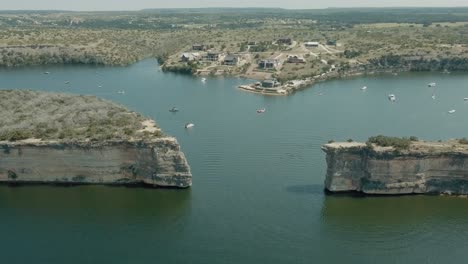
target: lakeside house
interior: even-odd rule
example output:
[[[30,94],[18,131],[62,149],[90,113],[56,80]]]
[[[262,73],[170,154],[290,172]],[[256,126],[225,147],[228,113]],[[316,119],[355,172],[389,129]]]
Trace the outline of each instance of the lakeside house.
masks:
[[[226,65],[236,66],[238,65],[240,61],[240,57],[237,55],[229,55],[225,56],[225,57],[223,61],[223,64]]]
[[[209,61],[214,61],[212,62],[218,61],[220,60],[221,54],[220,52],[212,51],[209,52],[208,51],[204,58],[204,60]]]
[[[264,88],[275,88],[281,85],[280,84],[277,80],[278,79],[267,79],[261,82],[261,87]]]
[[[275,59],[266,59],[264,60],[260,60],[258,66],[259,68],[264,69],[273,69],[279,66],[279,61]]]
[[[207,48],[207,46],[202,44],[193,44],[192,46],[192,50],[199,51],[205,51]]]
[[[200,59],[200,54],[198,53],[183,53],[180,58],[181,61],[184,62],[194,61]]]
[[[305,47],[318,47],[319,46],[319,42],[306,42],[305,45]]]
[[[293,42],[291,38],[285,37],[281,37],[283,38],[279,38],[277,41],[277,44],[288,45],[292,45]]]
[[[287,62],[290,63],[304,63],[306,62],[304,58],[305,57],[303,57],[299,55],[288,55]]]

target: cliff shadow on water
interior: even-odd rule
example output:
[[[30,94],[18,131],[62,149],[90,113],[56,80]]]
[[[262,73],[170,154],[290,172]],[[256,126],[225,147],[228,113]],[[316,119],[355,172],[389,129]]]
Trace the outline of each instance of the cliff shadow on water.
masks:
[[[78,186],[71,188],[55,188],[51,186],[23,186],[16,188],[11,188],[7,186],[0,186],[0,206],[4,212],[14,211],[25,216],[46,217],[54,216],[62,222],[71,222],[84,221],[92,216],[93,221],[110,221],[116,224],[137,219],[149,222],[159,222],[170,221],[175,217],[179,218],[190,213],[191,195],[191,189],[164,189],[138,188],[95,186]]]

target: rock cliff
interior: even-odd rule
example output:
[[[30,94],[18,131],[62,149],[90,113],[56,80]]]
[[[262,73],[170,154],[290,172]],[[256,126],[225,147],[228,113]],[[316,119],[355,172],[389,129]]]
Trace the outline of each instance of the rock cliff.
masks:
[[[139,185],[186,188],[192,185],[192,178],[189,166],[176,140],[170,137],[165,137],[144,141],[115,141],[101,142],[97,145],[86,142],[79,142],[67,143],[50,141],[32,142],[25,141],[9,142],[0,142],[0,182],[17,184],[22,183],[77,184]]]
[[[20,90],[0,90],[0,183],[104,184],[121,185],[130,185],[145,184],[151,186],[178,187],[182,188],[192,186],[192,177],[189,166],[176,139],[165,135],[154,121],[115,103],[91,96],[87,96]]]
[[[392,147],[381,147],[375,146],[369,147],[363,143],[332,143],[322,146],[322,150],[326,153],[327,169],[325,184],[326,189],[331,192],[345,192],[352,191],[370,194],[420,194],[425,193],[468,194],[468,145],[460,144],[456,141],[442,142],[425,142],[420,141],[412,143],[408,150],[397,150]]]

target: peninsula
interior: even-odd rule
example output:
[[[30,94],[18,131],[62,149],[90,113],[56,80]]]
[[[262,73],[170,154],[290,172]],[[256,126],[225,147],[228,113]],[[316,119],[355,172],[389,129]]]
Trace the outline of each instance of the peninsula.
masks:
[[[0,95],[0,183],[21,184],[25,183],[71,185],[88,184],[123,185],[137,185],[184,188],[191,186],[192,177],[189,165],[176,139],[163,134],[155,122],[114,103],[91,96],[83,96],[31,91],[11,90],[1,90]]]
[[[299,89],[312,86],[314,82],[356,75],[389,72],[393,74],[403,71],[432,71],[443,72],[468,71],[468,8],[398,8],[293,10],[260,8],[256,9],[191,9],[147,10],[128,12],[8,11],[0,12],[0,66],[9,67],[49,64],[87,64],[125,66],[146,58],[157,58],[162,70],[199,76],[236,76],[256,80],[253,84],[240,86],[242,90],[269,95],[288,95]]]
[[[326,153],[327,169],[325,184],[325,189],[333,193],[346,192],[358,192],[369,194],[389,195],[408,194],[445,194],[468,195],[468,141],[464,139],[460,140],[451,140],[444,142],[432,142],[420,141],[414,138],[412,140],[378,136],[369,139],[368,143],[346,142],[335,142],[323,145],[322,150]]]

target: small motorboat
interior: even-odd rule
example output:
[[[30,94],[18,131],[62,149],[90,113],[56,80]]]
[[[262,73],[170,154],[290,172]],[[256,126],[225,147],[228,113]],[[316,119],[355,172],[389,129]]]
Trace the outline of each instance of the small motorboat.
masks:
[[[434,94],[430,97],[434,100],[436,99],[436,98],[435,94]]]
[[[121,94],[125,94],[125,91],[124,90],[120,90],[116,93]]]
[[[46,73],[46,75],[51,73],[47,71],[48,72],[44,72],[45,75]]]
[[[265,113],[266,111],[266,109],[264,108],[260,109],[257,109],[256,112],[259,113]]]
[[[360,89],[364,91],[367,90],[367,86],[365,86]]]
[[[449,114],[452,114],[456,112],[457,111],[453,109],[453,110],[448,111]]]
[[[468,101],[468,97],[463,99],[465,100],[463,101]]]
[[[204,84],[207,80],[206,78],[202,78],[201,80]]]
[[[66,81],[65,84],[70,84],[70,81]]]
[[[396,100],[396,96],[394,94],[390,94],[389,93],[388,98],[391,102],[395,102]]]
[[[185,126],[186,129],[194,127],[194,124],[192,123],[186,123]]]
[[[179,111],[179,109],[175,107],[171,107],[173,108],[169,109],[169,111],[174,113]]]
[[[98,85],[98,88],[102,88],[103,86],[102,85]]]
[[[436,83],[434,82],[430,83],[428,83],[428,87],[435,87],[436,85]]]

